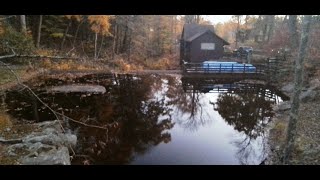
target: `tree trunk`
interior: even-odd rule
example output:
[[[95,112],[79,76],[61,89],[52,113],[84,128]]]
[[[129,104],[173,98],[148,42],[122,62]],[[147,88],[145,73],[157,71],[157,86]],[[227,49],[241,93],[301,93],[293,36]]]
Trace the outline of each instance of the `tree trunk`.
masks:
[[[199,24],[200,22],[200,15],[196,15],[196,23]]]
[[[238,15],[237,18],[237,24],[236,37],[236,42],[235,46],[237,46],[234,48],[238,48],[238,41],[239,37],[240,23],[240,15]]]
[[[97,56],[97,58],[99,58],[101,50],[102,50],[102,48],[104,40],[104,36],[102,34],[101,37],[101,42]]]
[[[71,26],[72,20],[70,20],[68,24],[64,34],[63,37],[60,49],[62,50],[63,48],[66,37],[67,34],[70,26]]]
[[[26,23],[26,19],[25,15],[20,15],[20,22],[21,28],[21,32],[25,34],[27,33]]]
[[[287,133],[286,146],[283,160],[285,164],[288,164],[290,160],[294,145],[294,141],[297,134],[296,126],[298,119],[299,109],[300,103],[300,99],[299,99],[302,87],[303,79],[303,62],[305,58],[307,51],[308,38],[309,34],[311,21],[312,17],[311,15],[306,15],[303,19],[303,25],[302,29],[301,40],[299,50],[299,54],[295,64],[295,83],[293,99],[291,108],[290,117]]]
[[[131,60],[131,36],[129,41],[128,48],[128,62],[132,61]]]
[[[37,37],[36,43],[36,47],[39,48],[40,46],[41,33],[42,19],[42,15],[40,15],[39,18],[39,23]]]
[[[275,15],[270,15],[269,24],[268,22],[269,26],[267,40],[267,42],[269,42],[273,34],[273,32],[275,21]]]
[[[247,15],[245,17],[245,28],[248,29],[248,21],[250,17],[251,16]]]
[[[72,46],[74,47],[76,42],[77,36],[81,25],[84,21],[85,20],[81,20],[81,21],[77,27],[74,37]]]
[[[127,21],[125,26],[124,37],[122,43],[122,47],[120,51],[122,53],[126,52],[128,48],[128,29],[129,31],[128,25],[128,21]]]
[[[115,58],[116,48],[116,44],[117,40],[116,42],[117,34],[117,25],[115,25],[114,33],[113,42],[113,49],[112,58],[114,61]]]
[[[97,57],[97,42],[98,34],[96,31],[95,35],[94,46],[94,59],[98,58]]]
[[[173,53],[174,39],[173,33],[174,29],[173,31],[174,25],[174,15],[171,16],[171,20],[170,35],[170,55]]]
[[[289,15],[289,21],[288,26],[289,24],[290,40],[290,46],[292,50],[297,48],[299,44],[297,28],[297,15]]]

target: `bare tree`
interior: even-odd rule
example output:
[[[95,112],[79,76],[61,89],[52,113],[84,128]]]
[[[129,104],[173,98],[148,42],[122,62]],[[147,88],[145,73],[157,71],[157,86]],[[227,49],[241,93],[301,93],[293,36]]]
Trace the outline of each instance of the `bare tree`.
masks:
[[[188,24],[195,23],[199,24],[200,22],[200,15],[185,15],[185,23]]]
[[[298,119],[299,109],[300,103],[300,99],[299,99],[302,87],[303,77],[303,62],[305,58],[307,51],[308,45],[307,47],[312,16],[311,15],[308,15],[304,16],[303,21],[301,39],[298,58],[296,59],[295,66],[295,83],[294,92],[291,111],[290,113],[290,117],[289,124],[287,132],[286,146],[284,154],[284,158],[283,160],[285,164],[288,164],[293,150],[294,143],[295,137],[297,134],[296,126]]]
[[[235,15],[234,18],[236,18],[237,22],[236,37],[235,47],[238,48],[238,44],[240,32],[241,17],[243,15]]]

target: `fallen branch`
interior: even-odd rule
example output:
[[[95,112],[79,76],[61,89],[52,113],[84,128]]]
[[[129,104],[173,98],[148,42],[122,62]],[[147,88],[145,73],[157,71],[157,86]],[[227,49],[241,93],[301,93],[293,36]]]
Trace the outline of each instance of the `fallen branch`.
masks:
[[[6,140],[2,138],[0,138],[0,143],[3,144],[13,144],[22,143],[23,142],[22,139],[14,139]]]
[[[12,49],[11,49],[13,54],[10,55],[0,56],[0,59],[3,59],[15,57],[16,55],[15,51]],[[4,64],[3,61],[2,63]]]
[[[70,59],[79,60],[83,60],[84,58],[69,57],[53,56],[36,55],[20,55],[16,54],[12,49],[13,53],[13,54],[10,55],[0,56],[0,59],[12,58],[15,57],[19,58],[23,57],[32,58],[42,58],[57,59]]]
[[[14,54],[12,55],[0,56],[0,59],[11,58],[17,56]]]
[[[36,55],[35,55],[16,55],[15,57],[21,58],[20,57],[35,58],[42,58],[57,59],[70,59],[79,60],[83,60],[83,58],[69,57],[53,56]]]

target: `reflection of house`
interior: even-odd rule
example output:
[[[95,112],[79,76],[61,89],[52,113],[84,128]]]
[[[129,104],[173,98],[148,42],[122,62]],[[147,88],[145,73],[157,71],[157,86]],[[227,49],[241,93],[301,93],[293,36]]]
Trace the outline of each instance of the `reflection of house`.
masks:
[[[183,30],[181,37],[180,50],[180,62],[184,61],[189,62],[204,62],[202,61],[217,59],[223,56],[224,49],[223,45],[228,45],[230,44],[214,33],[214,29],[212,25],[187,24],[185,24]]]

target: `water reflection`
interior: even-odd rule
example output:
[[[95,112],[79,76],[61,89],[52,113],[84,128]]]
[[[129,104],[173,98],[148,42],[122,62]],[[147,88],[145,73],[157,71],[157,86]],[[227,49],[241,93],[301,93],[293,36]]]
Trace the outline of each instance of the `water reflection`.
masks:
[[[85,127],[70,122],[70,126],[78,133],[79,145],[77,149],[77,158],[72,162],[76,164],[81,164],[82,162],[100,164],[125,164],[130,162],[134,153],[142,154],[150,148],[162,142],[167,143],[171,141],[170,133],[165,130],[172,129],[173,125],[170,118],[163,119],[158,121],[160,115],[164,116],[170,112],[164,103],[164,99],[150,100],[151,86],[158,79],[154,77],[137,78],[131,75],[123,75],[118,77],[106,78],[105,76],[101,78],[94,76],[86,76],[82,78],[76,79],[71,83],[96,83],[99,78],[99,84],[106,87],[107,91],[104,95],[97,95],[89,93],[55,93],[51,94],[45,93],[44,87],[57,84],[69,84],[53,79],[48,79],[32,86],[34,90],[40,97],[44,101],[55,110],[64,114],[69,117],[79,120],[88,124],[103,126],[111,123],[115,123],[108,131]],[[18,119],[37,120],[50,120],[55,118],[51,112],[38,102],[33,99],[25,90],[8,91],[6,101],[9,111],[7,111]]]
[[[181,78],[171,76],[167,77],[168,81],[167,90],[165,94],[168,100],[167,101],[166,106],[172,107],[176,108],[175,109],[176,116],[184,117],[176,121],[181,126],[190,131],[196,131],[200,127],[210,123],[207,112],[203,110],[203,106],[202,101],[205,97],[200,93],[194,89],[190,93],[186,93],[181,84]]]
[[[233,142],[239,149],[237,155],[242,165],[243,164],[250,164],[250,159],[255,159],[251,157],[253,157],[262,161],[265,157],[266,154],[264,154],[266,146],[264,142],[255,141],[255,143],[261,143],[258,145],[252,145],[253,141],[259,137],[261,140],[265,140],[265,128],[270,121],[273,115],[272,108],[271,104],[273,104],[271,100],[257,94],[247,94],[249,93],[235,94],[226,93],[224,94],[220,94],[217,101],[215,111],[216,109],[219,113],[225,120],[228,124],[233,126],[235,130],[245,134],[244,138],[238,140]],[[262,154],[258,158],[255,151],[257,147]]]
[[[237,131],[243,135],[239,138],[235,138],[232,142],[238,149],[236,156],[238,157],[241,164],[256,164],[252,162],[262,161],[266,156],[266,127],[274,114],[272,110],[272,105],[280,102],[279,93],[274,87],[261,84],[243,83],[237,83],[224,79],[197,79],[187,78],[182,81],[185,92],[190,92],[219,93],[216,102],[209,102],[213,106],[215,111],[219,113],[223,119]]]
[[[139,157],[147,157],[143,162],[154,163],[155,156],[160,156],[158,151],[166,152],[161,155],[163,160],[159,159],[158,163],[177,158],[180,163],[189,162],[179,156],[188,156],[194,162],[201,164],[204,160],[208,163],[234,162],[225,160],[234,158],[230,154],[236,155],[242,164],[256,164],[252,161],[257,159],[255,153],[261,155],[263,150],[258,148],[256,144],[261,143],[263,138],[266,134],[264,129],[271,119],[272,115],[272,104],[279,102],[278,91],[261,85],[238,83],[233,80],[201,79],[186,78],[178,76],[168,76],[150,75],[140,76],[128,75],[96,74],[73,79],[44,78],[29,84],[42,100],[55,110],[72,118],[86,123],[105,127],[112,124],[107,130],[98,129],[81,126],[72,122],[67,123],[72,130],[78,134],[79,143],[76,150],[77,156],[73,160],[73,164],[129,164],[133,162],[139,162]],[[10,114],[16,118],[39,121],[56,119],[54,115],[45,107],[35,99],[24,89],[17,89],[6,92],[6,106]],[[84,93],[51,93],[46,90],[52,86],[78,83],[102,85],[107,89],[105,94]],[[217,149],[225,147],[230,149],[235,146],[238,150],[235,154],[230,150],[217,155],[226,158],[218,162],[212,149],[205,149],[209,146]],[[214,136],[219,137],[219,132],[210,131],[214,128],[222,128],[238,137],[223,137],[217,140]],[[194,149],[192,156],[186,149],[189,144],[197,144],[198,151]],[[206,152],[209,158],[199,159],[196,155],[202,153]],[[225,141],[233,141],[231,147]],[[206,138],[215,140],[201,142]],[[229,130],[228,126],[233,127],[233,131]],[[180,129],[188,130],[185,134]],[[225,143],[219,148],[218,143]],[[219,119],[224,119],[218,124]],[[213,91],[216,95],[212,96]]]

